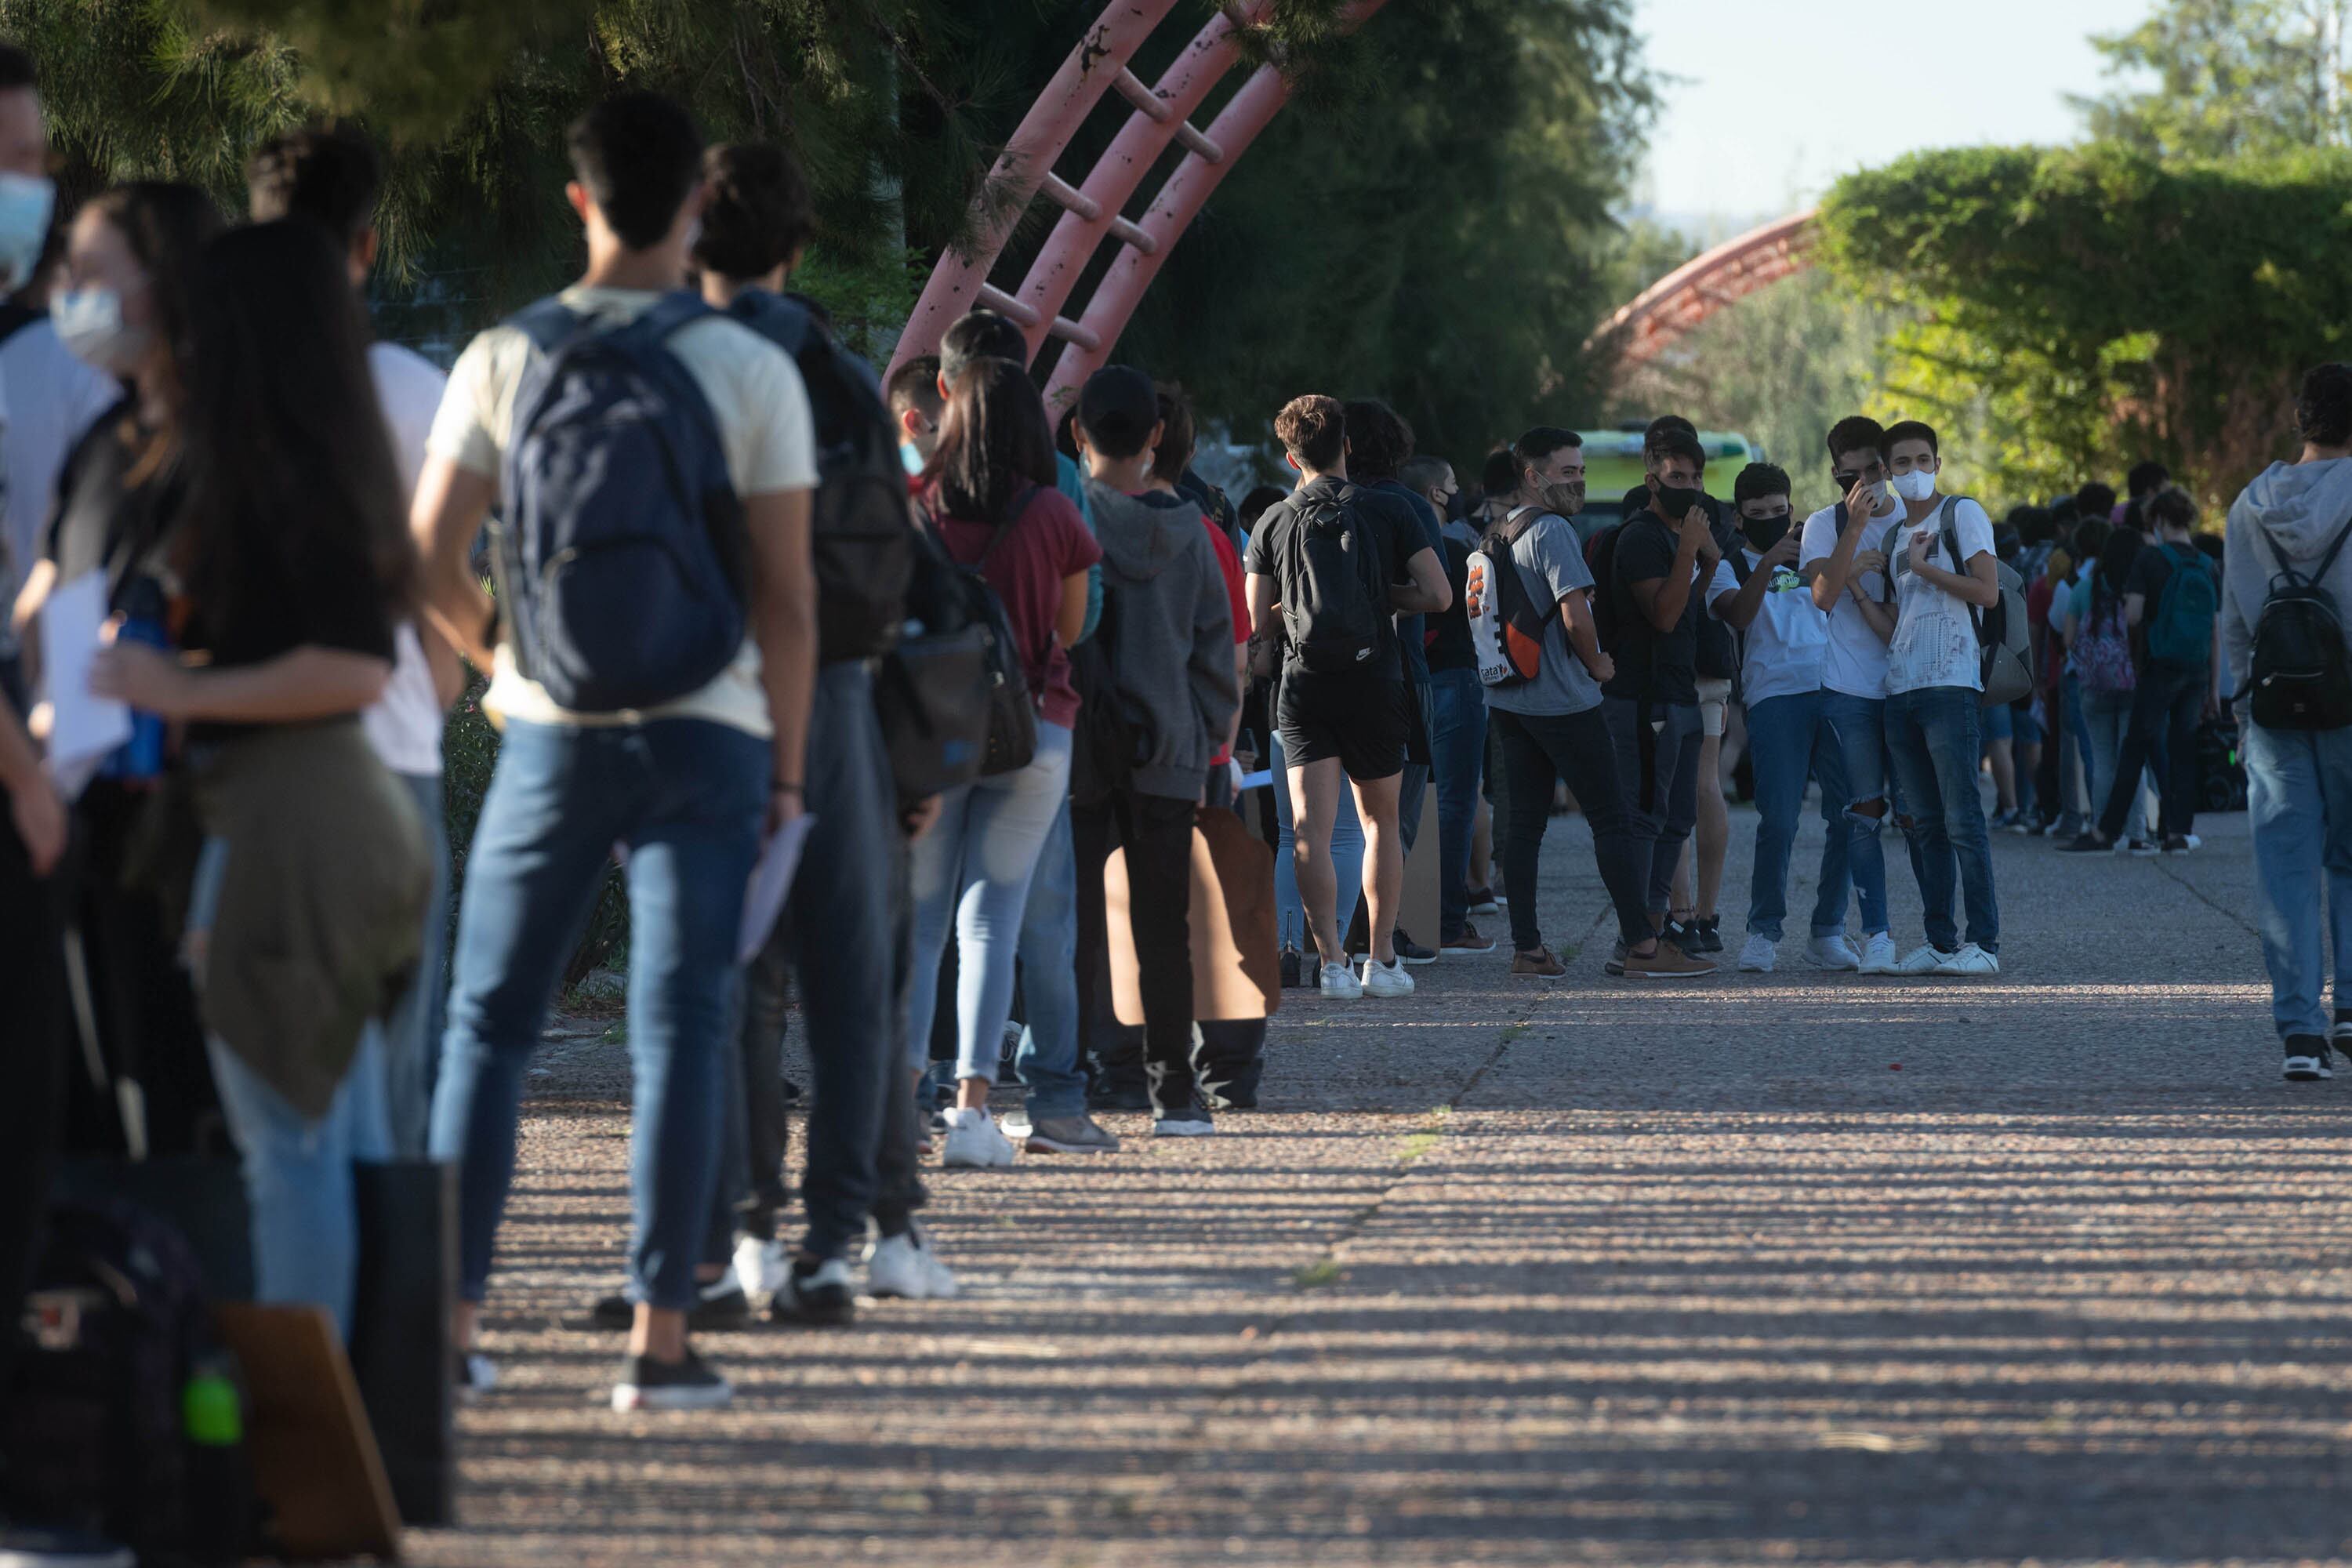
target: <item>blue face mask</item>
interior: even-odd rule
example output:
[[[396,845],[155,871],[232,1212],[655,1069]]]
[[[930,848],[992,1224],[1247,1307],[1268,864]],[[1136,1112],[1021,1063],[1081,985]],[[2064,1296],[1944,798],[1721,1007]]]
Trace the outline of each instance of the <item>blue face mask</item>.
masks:
[[[927,460],[919,449],[912,443],[902,443],[900,447],[903,466],[909,476],[919,476],[923,472]]]
[[[13,291],[26,286],[37,268],[49,227],[55,202],[55,184],[48,179],[12,173],[0,173],[0,290]]]

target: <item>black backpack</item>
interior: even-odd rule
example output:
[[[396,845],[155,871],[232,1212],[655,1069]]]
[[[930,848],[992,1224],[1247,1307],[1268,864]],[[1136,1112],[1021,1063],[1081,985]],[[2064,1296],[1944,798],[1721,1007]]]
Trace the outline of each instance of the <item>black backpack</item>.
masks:
[[[816,310],[800,299],[751,289],[735,299],[727,312],[792,354],[810,397],[817,444],[818,483],[812,500],[811,545],[818,590],[819,658],[824,663],[874,657],[894,647],[904,626],[908,585],[915,568],[914,524],[908,500],[905,474],[891,419],[868,367],[835,341]]]
[[[260,1551],[260,1519],[244,1431],[250,1414],[234,1360],[214,1342],[199,1270],[180,1232],[129,1203],[59,1203],[48,1215],[45,1244],[30,1289],[0,1441],[8,1510],[47,1525],[90,1531],[135,1549],[142,1563],[232,1563]]]
[[[1619,650],[1622,628],[1615,570],[1617,549],[1625,523],[1621,521],[1600,530],[1587,542],[1585,549],[1588,568],[1595,584],[1591,605],[1599,648],[1613,657]]]
[[[1281,579],[1282,609],[1288,645],[1301,668],[1314,673],[1342,673],[1369,664],[1381,651],[1390,616],[1378,552],[1370,547],[1351,490],[1294,499],[1292,525],[1283,535],[1285,558]]]
[[[1073,684],[1081,700],[1074,729],[1070,786],[1073,804],[1092,808],[1132,789],[1134,763],[1150,750],[1146,733],[1120,695],[1118,675],[1110,652],[1119,612],[1119,590],[1106,584],[1099,621],[1093,634],[1069,651]]]
[[[905,630],[896,647],[877,662],[874,690],[877,715],[901,809],[976,779],[986,752],[998,635],[993,623],[975,616],[964,573],[928,529],[917,528],[911,552]]]
[[[984,739],[976,768],[978,776],[992,776],[1026,767],[1036,754],[1039,694],[1033,689],[1016,636],[1000,597],[985,580],[984,569],[1003,542],[1045,489],[1033,484],[1000,523],[979,560],[968,566],[949,561],[950,575],[936,579],[930,587],[940,602],[941,618],[958,628],[979,628],[985,656],[986,681],[976,706],[985,717]]]
[[[2315,568],[2307,575],[2294,569],[2276,538],[2257,525],[2278,563],[2254,628],[2250,665],[2253,721],[2272,730],[2334,730],[2352,723],[2352,668],[2338,605],[2322,583],[2352,532],[2352,520],[2347,520]]]

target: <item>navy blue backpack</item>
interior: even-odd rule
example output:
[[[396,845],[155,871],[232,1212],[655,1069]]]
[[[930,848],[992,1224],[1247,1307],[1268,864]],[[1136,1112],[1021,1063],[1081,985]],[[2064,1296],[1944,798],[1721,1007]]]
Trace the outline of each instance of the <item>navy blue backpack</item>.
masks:
[[[700,388],[667,343],[679,328],[715,312],[696,296],[674,292],[630,322],[616,326],[548,299],[509,321],[537,347],[518,384],[502,473],[502,518],[497,531],[499,593],[519,667],[562,707],[584,713],[643,709],[690,694],[713,679],[735,658],[747,632],[748,536],[715,417]]]

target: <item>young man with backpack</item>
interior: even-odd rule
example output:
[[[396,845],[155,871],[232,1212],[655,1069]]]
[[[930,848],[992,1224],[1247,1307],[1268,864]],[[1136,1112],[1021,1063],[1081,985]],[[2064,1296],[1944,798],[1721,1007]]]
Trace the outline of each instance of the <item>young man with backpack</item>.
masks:
[[[586,230],[588,266],[577,285],[476,338],[461,357],[432,432],[415,506],[426,614],[457,649],[493,677],[483,704],[506,729],[468,859],[431,1152],[460,1163],[460,1296],[454,1338],[470,1352],[513,1165],[523,1075],[584,910],[616,844],[626,850],[632,912],[629,1042],[634,1068],[632,1329],[615,1408],[701,1408],[725,1403],[730,1385],[688,1348],[687,1321],[716,1174],[741,907],[761,840],[803,815],[818,624],[809,533],[816,456],[806,390],[790,355],[677,288],[705,201],[701,137],[682,108],[648,93],[622,93],[593,108],[570,129],[571,203]],[[469,565],[470,545],[495,507],[502,584],[495,608]]]
[[[2193,830],[2200,793],[2197,731],[2201,720],[2220,710],[2213,682],[2221,593],[2218,572],[2193,545],[2196,505],[2184,491],[2167,489],[2144,502],[2144,514],[2158,531],[2158,543],[2140,549],[2121,588],[2124,620],[2138,633],[2139,651],[2131,721],[2095,835],[2102,847],[2115,843],[2140,795],[2141,773],[2162,747],[2168,765],[2162,783],[2158,842],[2163,854],[2185,854],[2200,846]]]
[[[2303,448],[2294,463],[2275,463],[2247,486],[2228,514],[2221,626],[2245,752],[2263,958],[2272,984],[2274,1025],[2284,1047],[2284,1078],[2296,1082],[2331,1079],[2336,1053],[2352,1049],[2352,874],[2339,847],[2352,833],[2352,656],[2347,655],[2342,616],[2352,602],[2352,367],[2333,362],[2310,370],[2302,382],[2295,413]],[[2333,959],[2333,1016],[2323,1002]]]
[[[1897,618],[1888,647],[1885,726],[1889,757],[1907,816],[1901,824],[1915,844],[1927,941],[1902,961],[1904,973],[1969,976],[1998,974],[1999,920],[1987,821],[1977,786],[1982,745],[1979,714],[1985,688],[1980,619],[2002,602],[1991,522],[1981,506],[1969,498],[1939,496],[1940,454],[1936,432],[1923,423],[1906,420],[1885,431],[1892,484],[1906,510],[1882,536]],[[1953,917],[1955,861],[1969,918],[1963,944]]]
[[[1076,427],[1089,472],[1089,500],[1104,556],[1102,620],[1093,642],[1097,679],[1077,721],[1091,775],[1071,815],[1081,901],[1102,902],[1105,858],[1123,847],[1144,1012],[1147,1078],[1156,1135],[1200,1135],[1213,1131],[1213,1121],[1195,1077],[1190,918],[1194,816],[1213,757],[1226,740],[1239,705],[1230,597],[1202,510],[1189,497],[1153,488],[1151,472],[1162,427],[1158,392],[1149,375],[1129,366],[1109,366],[1092,375],[1082,388]]]
[[[1708,613],[1738,635],[1759,815],[1747,938],[1737,963],[1744,973],[1772,971],[1786,910],[1789,860],[1808,779],[1820,782],[1826,834],[1805,962],[1816,968],[1852,972],[1860,964],[1843,932],[1849,889],[1849,836],[1841,830],[1847,791],[1842,752],[1822,714],[1822,672],[1829,639],[1828,622],[1796,570],[1802,540],[1790,527],[1790,479],[1779,468],[1760,463],[1748,466],[1735,479],[1734,502],[1743,536],[1735,553],[1727,554],[1708,589]]]
[[[1467,616],[1466,578],[1470,554],[1480,537],[1465,523],[1447,523],[1443,531],[1443,551],[1453,605],[1441,616],[1429,618],[1426,654],[1430,681],[1426,716],[1438,807],[1440,872],[1440,952],[1448,954],[1477,954],[1494,951],[1494,938],[1481,934],[1469,920],[1469,875],[1486,744],[1488,711]],[[1443,517],[1456,490],[1453,468],[1441,458],[1417,455],[1400,467],[1400,478]]]
[[[1588,819],[1597,867],[1617,912],[1624,975],[1671,979],[1713,973],[1716,965],[1662,939],[1646,901],[1652,864],[1632,833],[1612,738],[1601,714],[1603,684],[1616,673],[1612,659],[1601,647],[1591,605],[1592,581],[1573,521],[1585,499],[1581,437],[1559,427],[1538,426],[1516,444],[1522,476],[1499,523],[1482,540],[1470,560],[1465,587],[1472,638],[1504,764],[1501,862],[1514,947],[1512,975],[1549,980],[1567,972],[1541,938],[1538,917],[1538,873],[1556,781],[1564,781]]]
[[[1822,665],[1822,721],[1833,737],[1844,769],[1848,868],[1859,902],[1864,940],[1858,972],[1866,975],[1893,975],[1901,971],[1889,928],[1886,874],[1882,837],[1890,811],[1885,739],[1888,644],[1895,622],[1885,605],[1885,558],[1878,544],[1901,507],[1888,484],[1884,428],[1864,416],[1840,419],[1825,437],[1833,482],[1845,499],[1808,517],[1802,531],[1799,573],[1811,585],[1814,605],[1827,616],[1828,637]]]
[[[1421,538],[1417,521],[1393,499],[1354,487],[1348,478],[1344,407],[1334,398],[1309,394],[1293,400],[1279,412],[1275,429],[1302,482],[1293,495],[1265,510],[1251,536],[1245,562],[1252,617],[1252,669],[1271,676],[1279,650],[1282,679],[1276,707],[1295,820],[1294,858],[1297,881],[1321,962],[1318,985],[1328,998],[1402,997],[1414,988],[1391,941],[1403,880],[1397,793],[1411,721],[1392,617],[1396,613],[1441,614],[1451,602],[1442,562]],[[1363,877],[1371,951],[1360,978],[1349,971],[1337,917],[1339,895],[1328,848],[1343,779],[1354,796],[1367,841]]]

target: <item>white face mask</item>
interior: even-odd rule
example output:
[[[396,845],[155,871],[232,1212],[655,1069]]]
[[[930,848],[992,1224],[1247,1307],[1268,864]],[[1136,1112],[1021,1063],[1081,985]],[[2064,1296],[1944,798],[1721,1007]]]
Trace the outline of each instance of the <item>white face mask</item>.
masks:
[[[27,285],[39,263],[54,208],[56,185],[49,179],[0,171],[0,290],[14,291]]]
[[[1929,499],[1936,493],[1936,474],[1932,471],[1916,469],[1910,472],[1896,476],[1892,481],[1895,493],[1907,501],[1921,502]]]
[[[120,376],[131,374],[146,353],[153,337],[149,327],[124,324],[121,294],[110,289],[96,288],[68,291],[56,301],[51,314],[58,334],[69,352],[95,368]]]

